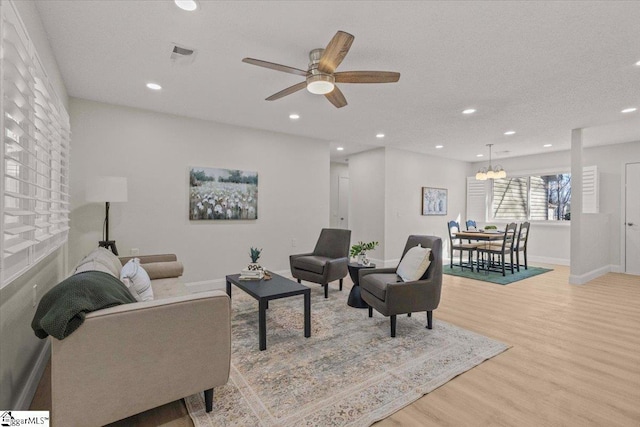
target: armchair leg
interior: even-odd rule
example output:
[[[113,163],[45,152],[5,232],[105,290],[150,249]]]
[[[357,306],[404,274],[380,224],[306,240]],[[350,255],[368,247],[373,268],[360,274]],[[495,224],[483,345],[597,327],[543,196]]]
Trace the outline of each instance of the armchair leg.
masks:
[[[407,313],[407,317],[411,317],[412,313]]]
[[[339,282],[339,290],[342,291],[343,289],[343,279],[340,279]]]
[[[206,410],[207,413],[212,411],[213,397],[214,393],[214,389],[212,387],[211,389],[205,390],[204,393],[205,402]]]
[[[324,286],[324,298],[328,298],[328,284],[326,283],[322,286]]]
[[[372,316],[373,310],[371,306],[369,306],[368,309],[368,317],[371,318]]]
[[[391,332],[390,336],[392,337],[396,337],[396,315],[392,315],[390,316],[391,328]]]
[[[297,279],[297,283],[301,284],[299,283],[301,283],[301,279]]]
[[[433,324],[432,311],[427,311],[427,329],[432,329]]]

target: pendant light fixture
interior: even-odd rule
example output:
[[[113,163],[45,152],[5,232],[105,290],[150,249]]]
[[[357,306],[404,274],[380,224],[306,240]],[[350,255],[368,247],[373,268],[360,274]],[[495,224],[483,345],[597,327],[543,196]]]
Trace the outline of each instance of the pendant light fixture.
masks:
[[[476,173],[475,179],[483,181],[489,179],[499,179],[507,177],[506,172],[499,164],[492,168],[491,159],[492,159],[491,152],[493,144],[485,144],[489,147],[490,155],[489,164],[488,168],[482,168]]]

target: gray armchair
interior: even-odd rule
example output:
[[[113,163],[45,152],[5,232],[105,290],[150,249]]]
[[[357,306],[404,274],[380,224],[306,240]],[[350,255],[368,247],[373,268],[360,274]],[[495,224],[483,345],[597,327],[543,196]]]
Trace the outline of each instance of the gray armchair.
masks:
[[[351,231],[342,229],[322,229],[322,230],[313,252],[309,253],[293,255],[290,256],[290,266],[292,275],[299,283],[303,280],[320,284],[324,286],[324,296],[328,299],[328,283],[339,279],[339,287],[342,291],[343,283],[343,279],[348,273],[348,256]]]
[[[440,238],[433,236],[410,235],[403,251],[402,258],[408,250],[420,244],[423,248],[431,248],[431,262],[427,270],[419,280],[405,283],[396,273],[396,268],[366,269],[359,270],[359,278],[362,299],[369,305],[369,317],[372,317],[372,312],[374,308],[383,315],[390,317],[391,325],[391,337],[396,337],[396,315],[405,313],[409,316],[414,312],[427,311],[427,328],[432,330],[432,311],[437,308],[440,300],[442,281],[442,242]]]

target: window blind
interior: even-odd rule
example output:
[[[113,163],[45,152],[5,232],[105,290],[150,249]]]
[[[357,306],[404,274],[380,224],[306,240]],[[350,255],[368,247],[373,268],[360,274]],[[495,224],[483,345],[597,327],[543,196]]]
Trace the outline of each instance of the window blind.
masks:
[[[3,166],[0,190],[0,209],[2,216],[0,226],[3,237],[0,241],[0,285],[5,285],[66,242],[68,236],[70,199],[69,184],[70,129],[68,115],[50,84],[45,71],[12,2],[1,2],[0,7],[0,29],[2,54],[0,58],[0,73],[2,80],[0,103],[0,127],[2,131],[2,149],[0,157]]]

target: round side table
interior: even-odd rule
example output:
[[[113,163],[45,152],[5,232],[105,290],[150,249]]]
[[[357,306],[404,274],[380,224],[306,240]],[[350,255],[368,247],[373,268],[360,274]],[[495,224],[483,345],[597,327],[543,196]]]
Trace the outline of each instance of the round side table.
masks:
[[[356,308],[369,308],[368,304],[362,300],[361,295],[361,290],[359,284],[359,271],[362,269],[371,268],[375,268],[375,264],[371,264],[367,266],[361,264],[355,263],[349,263],[348,268],[349,274],[353,282],[353,286],[350,292],[347,303],[350,306]]]

